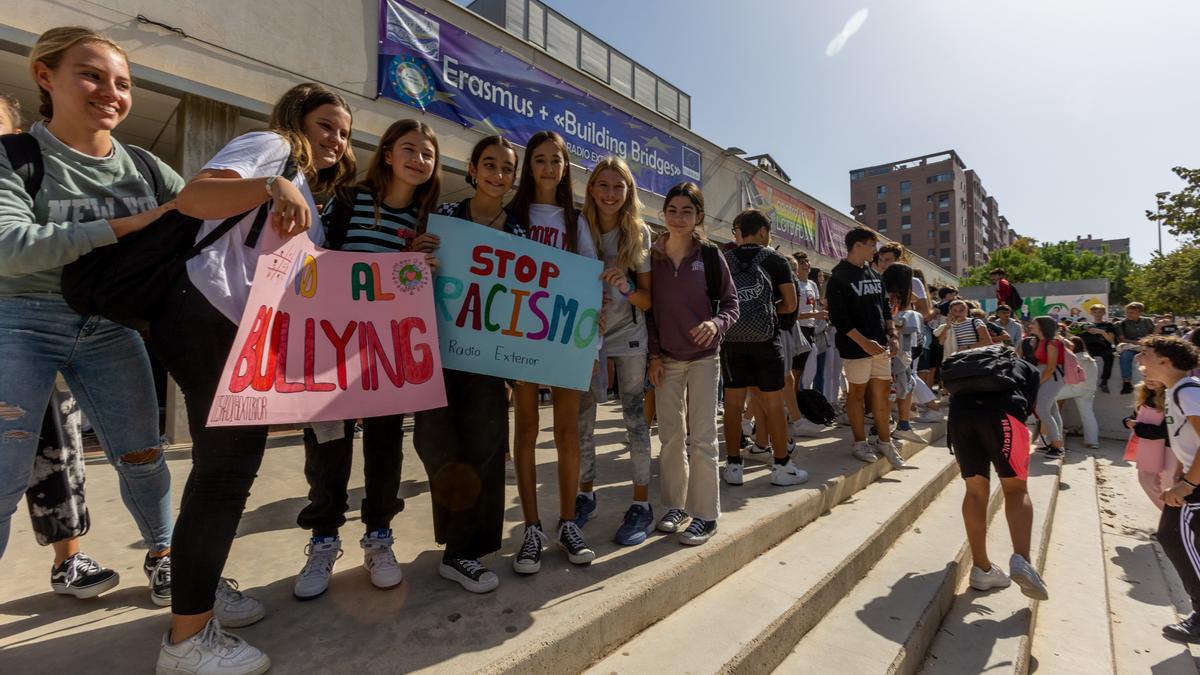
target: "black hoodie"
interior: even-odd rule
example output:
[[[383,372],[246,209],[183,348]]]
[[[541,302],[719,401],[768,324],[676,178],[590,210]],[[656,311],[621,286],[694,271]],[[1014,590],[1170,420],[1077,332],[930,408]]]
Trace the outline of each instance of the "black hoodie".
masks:
[[[829,319],[837,331],[835,344],[842,359],[857,359],[869,356],[855,341],[848,337],[850,331],[856,328],[861,335],[886,347],[888,343],[886,324],[890,319],[890,310],[881,279],[869,266],[858,267],[843,259],[834,267],[827,285],[826,295],[828,302]]]

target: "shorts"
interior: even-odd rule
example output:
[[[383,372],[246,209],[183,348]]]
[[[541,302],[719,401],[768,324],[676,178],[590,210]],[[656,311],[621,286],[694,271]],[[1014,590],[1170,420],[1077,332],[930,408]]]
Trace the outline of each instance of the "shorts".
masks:
[[[1026,425],[1002,410],[954,409],[949,417],[949,442],[959,466],[963,478],[975,476],[989,477],[989,463],[995,467],[997,475],[1002,478],[1018,478],[1024,480],[1028,478],[1029,453],[1031,436]]]
[[[852,359],[843,359],[843,367],[847,381],[851,384],[861,385],[867,384],[869,380],[891,380],[891,360],[887,352],[883,352],[875,356]]]
[[[785,384],[786,363],[780,338],[778,334],[773,340],[752,343],[726,342],[721,345],[721,369],[725,389],[736,389],[755,387],[764,392],[772,392],[782,390]]]

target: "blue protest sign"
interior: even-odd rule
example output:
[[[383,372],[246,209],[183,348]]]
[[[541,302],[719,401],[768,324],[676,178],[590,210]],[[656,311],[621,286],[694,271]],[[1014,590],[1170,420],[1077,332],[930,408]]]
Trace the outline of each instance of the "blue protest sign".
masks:
[[[599,317],[602,295],[600,262],[464,220],[435,214],[429,216],[428,231],[440,238],[438,271],[434,283],[442,367],[586,391],[601,340]]]
[[[380,0],[379,94],[488,134],[501,134],[523,146],[536,131],[553,130],[562,134],[575,160],[589,170],[606,155],[616,155],[628,161],[639,187],[662,195],[682,180],[701,183],[702,154],[696,148],[628,114],[452,25],[402,0]]]

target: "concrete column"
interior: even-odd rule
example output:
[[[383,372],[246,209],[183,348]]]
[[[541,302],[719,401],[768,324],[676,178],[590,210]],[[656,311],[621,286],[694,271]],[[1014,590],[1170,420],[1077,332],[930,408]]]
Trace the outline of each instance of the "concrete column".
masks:
[[[236,135],[240,113],[237,108],[205,98],[185,93],[179,102],[176,114],[176,146],[178,153],[178,171],[186,181],[194,176],[224,145]],[[191,439],[188,430],[187,415],[181,391],[173,379],[168,378],[166,433],[169,442],[173,444],[190,443]]]

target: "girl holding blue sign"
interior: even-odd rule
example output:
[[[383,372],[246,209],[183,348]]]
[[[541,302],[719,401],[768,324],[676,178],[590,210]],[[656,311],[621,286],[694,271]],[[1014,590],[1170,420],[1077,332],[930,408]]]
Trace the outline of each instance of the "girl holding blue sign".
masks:
[[[583,214],[593,238],[603,253],[605,292],[603,307],[605,318],[604,346],[600,362],[610,359],[614,362],[633,470],[633,499],[613,540],[620,545],[641,544],[654,528],[654,516],[649,501],[651,455],[650,436],[645,413],[645,386],[647,343],[646,325],[643,313],[651,307],[650,230],[641,217],[635,180],[628,166],[622,159],[610,156],[602,160],[594,167],[588,182]],[[579,421],[581,458],[580,490],[576,500],[576,523],[581,527],[596,514],[597,504],[593,488],[596,471],[596,451],[594,437],[597,401],[606,400],[605,369],[596,368],[590,391],[583,393]]]
[[[648,376],[655,387],[661,444],[660,467],[664,505],[668,510],[657,526],[660,531],[679,534],[681,544],[701,545],[715,533],[720,510],[716,413],[719,372],[718,350],[725,331],[737,320],[739,313],[735,287],[724,256],[703,238],[704,202],[700,189],[693,183],[682,183],[669,190],[664,201],[663,218],[667,231],[651,248],[651,268],[653,277],[652,310],[646,313],[649,348]],[[685,433],[691,436],[685,444]]]
[[[552,131],[542,131],[532,135],[527,144],[518,191],[508,207],[518,222],[527,227],[532,240],[595,259],[595,248],[587,223],[578,216],[575,206],[568,149],[561,136]],[[538,383],[516,382],[514,386],[515,427],[514,460],[517,471],[519,492],[526,527],[521,548],[514,560],[514,570],[523,575],[540,571],[542,551],[548,540],[542,528],[537,508],[535,447],[539,426]],[[576,521],[575,501],[580,459],[579,438],[579,416],[581,392],[553,386],[554,437],[558,458],[558,483],[560,502],[560,519],[557,538],[571,563],[585,565],[593,561],[596,553],[586,545]]]

